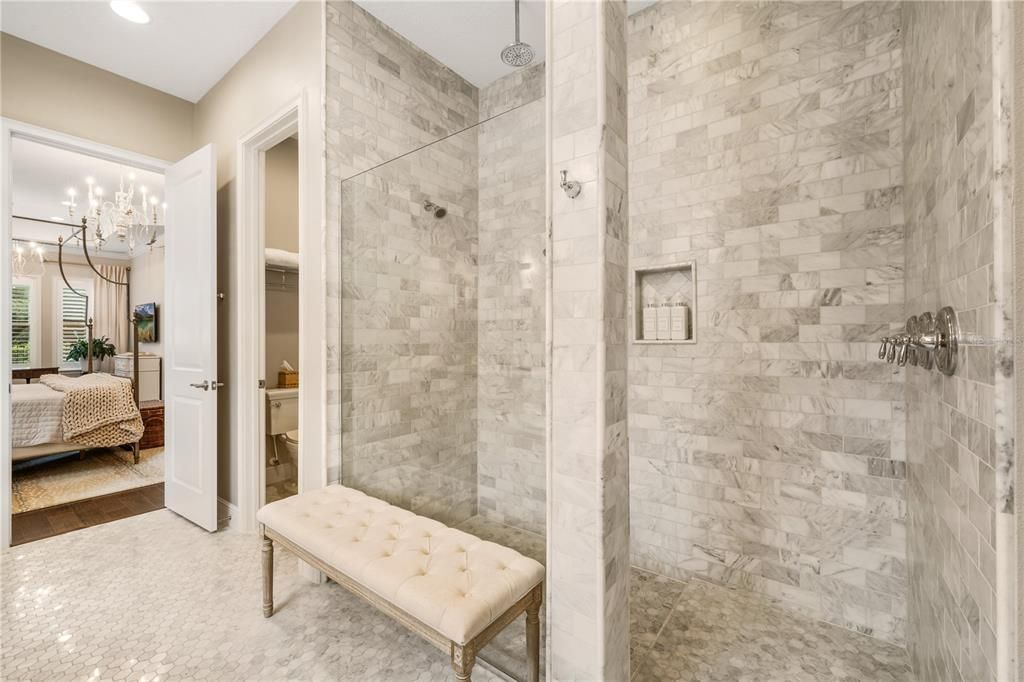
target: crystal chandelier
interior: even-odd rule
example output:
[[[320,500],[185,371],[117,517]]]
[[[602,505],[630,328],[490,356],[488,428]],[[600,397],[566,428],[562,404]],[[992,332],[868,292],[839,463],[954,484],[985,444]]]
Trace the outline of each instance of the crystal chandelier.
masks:
[[[11,253],[12,263],[12,272],[15,277],[30,277],[42,275],[44,271],[44,247],[34,242],[13,241]]]
[[[80,238],[87,238],[97,249],[101,249],[106,242],[114,237],[127,245],[129,253],[133,254],[137,245],[141,243],[151,247],[156,243],[158,228],[162,228],[167,206],[166,202],[161,204],[158,197],[150,194],[145,186],[138,186],[139,203],[136,207],[135,174],[129,174],[127,188],[122,174],[118,191],[114,193],[113,201],[105,199],[104,189],[96,185],[93,177],[86,178],[87,190],[87,204],[84,215],[86,228]],[[67,191],[68,198],[63,203],[67,208],[68,216],[74,220],[78,193],[74,187]]]

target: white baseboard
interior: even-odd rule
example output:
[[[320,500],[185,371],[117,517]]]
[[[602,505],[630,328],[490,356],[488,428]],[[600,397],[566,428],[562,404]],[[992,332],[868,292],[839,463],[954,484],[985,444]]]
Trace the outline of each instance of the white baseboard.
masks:
[[[230,528],[236,530],[240,527],[238,506],[218,496],[217,512],[218,524],[218,529]]]

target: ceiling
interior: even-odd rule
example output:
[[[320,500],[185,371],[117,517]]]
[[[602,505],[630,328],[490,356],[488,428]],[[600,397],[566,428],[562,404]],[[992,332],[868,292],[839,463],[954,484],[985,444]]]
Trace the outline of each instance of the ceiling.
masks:
[[[0,18],[0,30],[63,54],[192,102],[199,101],[291,8],[297,0],[261,0],[179,2],[139,0],[152,19],[149,24],[133,24],[115,15],[106,1],[43,1],[4,0]]]
[[[505,65],[500,58],[500,50],[514,41],[514,0],[354,0],[358,5],[477,87],[484,86],[517,69]],[[521,39],[535,49],[535,62],[544,61],[545,25],[545,12],[543,0],[522,0],[520,7]]]
[[[504,65],[500,58],[501,49],[514,41],[514,0],[354,0],[361,7],[476,86],[482,87],[517,69]],[[544,61],[545,31],[545,12],[543,0],[522,0],[520,6],[521,39],[535,49],[534,63]],[[657,0],[628,0],[628,11],[632,14],[653,4]]]
[[[163,175],[149,171],[135,169],[112,162],[14,137],[11,151],[12,173],[13,235],[15,239],[44,242],[56,242],[59,235],[67,238],[71,230],[70,224],[78,222],[67,217],[67,207],[61,204],[67,197],[67,190],[73,186],[78,193],[76,214],[79,220],[86,201],[84,197],[87,190],[85,178],[92,177],[98,187],[102,187],[109,198],[117,190],[122,174],[127,182],[129,173],[135,173],[136,190],[145,185],[151,194],[162,198],[164,182]],[[102,248],[107,255],[127,254],[127,245],[111,239]],[[68,226],[24,220],[18,217],[58,222],[67,222]]]

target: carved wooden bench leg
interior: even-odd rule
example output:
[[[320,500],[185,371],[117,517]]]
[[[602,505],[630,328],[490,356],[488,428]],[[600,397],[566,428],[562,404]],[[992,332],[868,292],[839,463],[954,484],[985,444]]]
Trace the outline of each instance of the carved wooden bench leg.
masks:
[[[263,535],[262,544],[262,568],[263,590],[263,613],[264,617],[270,617],[273,613],[273,574],[274,570],[273,559],[273,544],[271,540]]]
[[[543,590],[541,585],[534,589],[534,598],[527,607],[526,614],[526,628],[528,671],[527,682],[539,682],[540,672],[540,634],[539,613],[543,600]]]
[[[471,681],[471,675],[475,662],[475,650],[471,643],[466,645],[458,645],[453,642],[451,645],[451,660],[456,680],[468,682]]]

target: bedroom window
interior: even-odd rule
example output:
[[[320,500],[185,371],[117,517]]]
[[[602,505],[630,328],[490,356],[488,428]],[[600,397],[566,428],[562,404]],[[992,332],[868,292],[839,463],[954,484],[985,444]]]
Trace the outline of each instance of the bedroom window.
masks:
[[[12,283],[12,367],[17,368],[37,366],[39,362],[40,342],[39,307],[38,298],[39,280],[15,277]]]
[[[69,361],[65,359],[71,347],[77,340],[87,338],[86,315],[87,301],[65,285],[60,291],[59,312],[59,337],[58,341],[59,353],[59,365],[64,368],[77,368],[81,365],[76,361]],[[71,284],[78,291],[86,294],[91,302],[93,298],[93,283],[88,280],[71,280]]]

